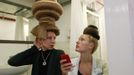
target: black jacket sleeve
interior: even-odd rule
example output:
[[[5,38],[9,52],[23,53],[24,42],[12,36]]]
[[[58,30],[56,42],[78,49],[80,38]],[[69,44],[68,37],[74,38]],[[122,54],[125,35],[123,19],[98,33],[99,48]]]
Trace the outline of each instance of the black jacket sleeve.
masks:
[[[32,46],[32,47],[26,50],[15,55],[8,60],[8,64],[12,66],[16,66],[27,65],[31,64],[35,61],[34,60],[39,52],[39,51],[36,46]]]

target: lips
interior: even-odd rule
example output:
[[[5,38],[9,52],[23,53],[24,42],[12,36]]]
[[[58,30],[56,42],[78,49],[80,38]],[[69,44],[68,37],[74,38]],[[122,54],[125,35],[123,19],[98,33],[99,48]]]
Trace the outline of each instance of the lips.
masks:
[[[54,45],[50,45],[50,47],[54,47]]]

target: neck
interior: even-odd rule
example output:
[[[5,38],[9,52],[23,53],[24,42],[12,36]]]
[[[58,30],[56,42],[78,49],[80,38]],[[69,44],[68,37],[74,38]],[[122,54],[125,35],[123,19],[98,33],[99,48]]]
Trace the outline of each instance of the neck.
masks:
[[[92,63],[92,54],[86,53],[81,53],[80,59],[80,63]]]
[[[46,51],[47,49],[43,47],[42,46],[42,51]]]

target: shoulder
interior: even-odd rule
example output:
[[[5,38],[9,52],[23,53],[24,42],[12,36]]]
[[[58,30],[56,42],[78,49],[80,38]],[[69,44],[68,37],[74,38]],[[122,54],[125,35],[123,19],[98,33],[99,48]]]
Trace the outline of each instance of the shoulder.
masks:
[[[102,66],[102,60],[101,59],[93,58],[93,66],[95,66],[97,68],[101,68]]]
[[[64,50],[58,49],[53,49],[53,53],[61,54],[64,53]]]
[[[93,62],[94,66],[93,64],[94,69],[94,73],[96,73],[102,75],[108,75],[108,65],[106,61],[101,59],[94,59],[94,64]]]

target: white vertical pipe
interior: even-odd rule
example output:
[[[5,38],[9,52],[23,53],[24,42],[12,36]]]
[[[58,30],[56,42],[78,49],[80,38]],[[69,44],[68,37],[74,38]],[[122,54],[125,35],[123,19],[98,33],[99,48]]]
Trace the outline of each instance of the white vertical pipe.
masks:
[[[16,29],[15,34],[16,32],[15,36],[15,40],[24,40],[24,33],[23,29],[24,31],[23,22],[23,17],[19,16],[17,16],[16,23]]]

